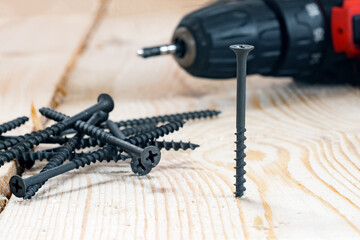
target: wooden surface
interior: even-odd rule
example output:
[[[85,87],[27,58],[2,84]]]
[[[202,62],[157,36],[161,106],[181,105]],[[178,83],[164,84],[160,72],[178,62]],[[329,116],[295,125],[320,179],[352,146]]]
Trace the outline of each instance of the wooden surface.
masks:
[[[0,217],[0,239],[69,239],[257,239],[360,239],[360,113],[359,109],[360,93],[359,89],[349,87],[315,86],[306,86],[295,84],[289,79],[272,79],[255,76],[248,78],[247,99],[247,172],[246,193],[243,199],[234,199],[234,171],[235,81],[212,81],[193,78],[180,69],[171,57],[160,57],[145,61],[135,56],[136,49],[141,46],[167,42],[173,29],[184,12],[200,7],[203,2],[185,1],[151,1],[147,2],[139,0],[128,6],[125,1],[110,1],[107,15],[94,32],[87,47],[70,72],[65,87],[67,95],[57,109],[70,115],[94,103],[98,94],[105,91],[116,99],[116,107],[110,118],[116,120],[204,109],[209,108],[221,110],[222,114],[217,119],[189,122],[177,133],[164,138],[169,139],[191,141],[202,146],[195,151],[163,152],[161,163],[149,175],[142,177],[132,174],[128,162],[92,165],[52,179],[29,202],[12,196]],[[24,64],[23,71],[15,70],[19,63],[9,63],[8,67],[0,66],[0,74],[13,73],[7,79],[19,81],[11,83],[14,88],[20,84],[23,88],[30,71],[43,79],[55,79],[46,83],[54,88],[57,77],[44,62],[32,62],[31,66]],[[1,95],[2,111],[9,111],[9,115],[2,115],[2,120],[28,111],[30,96],[15,104],[20,109],[11,111],[4,106],[5,102],[11,102],[9,95]],[[37,164],[34,169],[24,172],[25,177],[39,172],[43,164]],[[44,96],[37,105],[46,105],[51,96]],[[45,55],[52,51],[44,50]],[[61,66],[67,65],[64,59]],[[71,56],[69,47],[67,57]]]
[[[36,106],[54,105],[61,94],[56,94],[60,81],[66,78],[67,69],[72,69],[73,61],[76,57],[80,46],[86,41],[85,36],[94,19],[92,11],[97,10],[99,3],[93,1],[90,7],[85,7],[81,10],[69,6],[70,1],[54,1],[50,3],[40,0],[33,1],[29,4],[25,4],[21,1],[6,1],[0,1],[0,71],[1,95],[0,100],[1,112],[0,121],[5,122],[19,116],[30,115],[30,107],[32,103]],[[8,183],[10,177],[18,171],[13,161],[4,165],[0,170],[0,210],[4,205],[10,195]],[[16,130],[8,134],[26,133],[32,129],[31,123]]]

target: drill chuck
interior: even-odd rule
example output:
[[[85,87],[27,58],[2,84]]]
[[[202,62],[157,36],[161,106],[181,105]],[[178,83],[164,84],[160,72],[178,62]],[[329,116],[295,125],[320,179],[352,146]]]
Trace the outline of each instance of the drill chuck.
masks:
[[[172,40],[173,44],[139,50],[138,54],[144,57],[167,54],[172,54],[179,65],[193,76],[216,79],[234,78],[236,74],[236,61],[231,51],[228,47],[233,44],[244,43],[250,44],[256,47],[248,56],[248,74],[260,74],[265,76],[284,77],[291,77],[301,81],[324,83],[339,83],[344,82],[356,84],[360,83],[360,68],[360,58],[350,58],[344,53],[335,52],[333,45],[331,22],[338,19],[330,19],[333,7],[342,7],[343,0],[303,0],[299,1],[285,0],[222,0],[187,15],[181,20],[174,33]],[[360,2],[356,0],[344,0],[349,1]],[[354,33],[354,38],[359,35]]]

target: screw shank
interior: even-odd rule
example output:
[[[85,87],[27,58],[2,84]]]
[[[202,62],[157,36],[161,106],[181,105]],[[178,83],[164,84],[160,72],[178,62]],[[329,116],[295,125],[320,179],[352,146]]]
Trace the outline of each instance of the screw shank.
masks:
[[[117,146],[125,150],[130,153],[132,153],[140,156],[143,151],[143,149],[139,147],[128,142],[113,136],[109,135],[106,142],[113,145]]]
[[[111,134],[120,139],[125,139],[126,137],[126,136],[119,128],[116,123],[110,120],[107,121],[107,126],[109,129],[111,133]]]
[[[75,124],[76,121],[81,120],[86,120],[90,118],[95,112],[101,111],[108,112],[112,111],[113,107],[114,107],[114,103],[112,99],[109,95],[105,94],[101,94],[98,99],[98,103],[71,117],[66,119],[62,122],[66,127],[69,127]]]
[[[76,168],[76,164],[73,162],[69,162],[69,163],[53,168],[35,175],[25,179],[24,180],[26,184],[26,186],[31,186],[40,183],[45,182],[49,179],[74,169]]]
[[[237,128],[241,128],[245,127],[245,119],[246,97],[246,75],[247,61],[247,57],[250,51],[254,49],[254,47],[249,45],[232,45],[229,49],[233,50],[236,55],[237,61],[237,94],[236,109],[237,113],[236,122],[236,126]]]

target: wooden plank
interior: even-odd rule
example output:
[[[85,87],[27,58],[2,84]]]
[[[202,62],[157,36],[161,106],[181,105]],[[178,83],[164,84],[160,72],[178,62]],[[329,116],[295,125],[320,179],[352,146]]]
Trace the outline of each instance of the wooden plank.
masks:
[[[10,1],[3,1],[0,5],[1,10],[7,9],[0,15],[0,73],[1,95],[0,100],[1,112],[0,121],[5,122],[19,116],[25,115],[29,116],[31,103],[40,106],[48,105],[62,76],[66,76],[65,70],[70,68],[73,63],[73,56],[78,50],[79,46],[90,26],[93,18],[92,11],[88,6],[78,13],[72,9],[68,9],[58,2],[47,4],[39,0],[31,1],[31,5]],[[0,168],[0,210],[4,205],[10,195],[8,184],[9,178],[18,171],[14,161]],[[23,134],[31,130],[32,124],[30,123],[18,130],[12,132],[9,134]],[[95,1],[91,6],[96,6]]]
[[[360,132],[358,104],[360,96],[359,89],[348,87],[305,86],[296,84],[288,79],[275,79],[253,76],[248,79],[247,112],[247,191],[244,198],[238,200],[233,197],[235,105],[235,81],[212,81],[193,78],[180,69],[169,56],[145,61],[136,57],[134,53],[139,46],[166,42],[181,16],[180,12],[173,14],[161,11],[150,14],[118,16],[114,13],[103,23],[69,79],[67,89],[68,95],[58,109],[68,114],[74,113],[93,103],[100,92],[107,92],[116,98],[116,108],[111,115],[111,119],[123,119],[209,108],[219,109],[224,113],[214,120],[188,122],[181,131],[164,139],[190,140],[202,146],[193,152],[163,152],[161,164],[147,176],[141,177],[132,174],[128,162],[97,164],[51,179],[31,201],[12,198],[0,217],[1,230],[0,237],[43,239],[48,238],[99,239],[144,238],[169,239],[253,239],[257,238],[282,239],[358,239],[360,234],[360,152],[357,147],[360,142]],[[42,166],[38,165],[32,170],[24,173],[29,176],[39,171]]]

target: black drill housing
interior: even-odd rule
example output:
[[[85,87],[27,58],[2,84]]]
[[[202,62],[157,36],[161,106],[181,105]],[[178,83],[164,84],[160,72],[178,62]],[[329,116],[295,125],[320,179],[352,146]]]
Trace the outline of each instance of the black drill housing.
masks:
[[[344,54],[335,53],[332,43],[330,28],[331,9],[336,6],[341,6],[344,0],[236,0],[226,1],[222,0],[187,15],[182,19],[177,28],[186,28],[196,43],[191,46],[187,44],[187,39],[177,38],[175,34],[173,41],[181,43],[185,54],[190,49],[196,54],[191,63],[182,64],[181,60],[184,56],[180,54],[174,55],[182,67],[191,74],[198,77],[218,79],[236,78],[236,61],[231,50],[227,46],[240,43],[252,44],[256,47],[250,54],[248,58],[248,74],[260,74],[265,76],[284,77],[292,77],[296,80],[317,83],[341,83],[360,84],[360,63],[360,59],[350,59]]]

